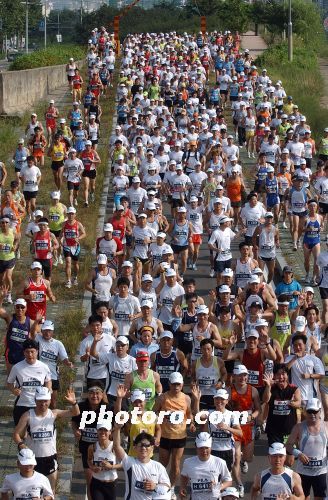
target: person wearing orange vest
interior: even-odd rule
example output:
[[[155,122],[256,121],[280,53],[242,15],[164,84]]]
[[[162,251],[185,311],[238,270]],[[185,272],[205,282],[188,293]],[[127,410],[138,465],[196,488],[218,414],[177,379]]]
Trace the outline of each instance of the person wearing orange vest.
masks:
[[[231,205],[233,212],[233,217],[235,226],[235,230],[237,230],[239,215],[241,210],[242,202],[242,194],[246,189],[243,181],[241,177],[238,173],[238,169],[232,166],[231,172],[231,176],[227,177],[226,182],[226,186],[227,196],[231,201]]]
[[[70,206],[67,210],[67,215],[68,219],[64,222],[62,230],[61,237],[64,259],[65,257],[65,271],[67,280],[65,286],[67,288],[71,288],[72,284],[72,260],[75,274],[73,279],[73,283],[76,287],[78,283],[77,277],[79,269],[79,264],[78,262],[81,248],[80,247],[80,241],[87,236],[82,224],[76,220],[76,209]]]
[[[92,147],[92,142],[88,140],[85,143],[85,148],[81,155],[81,159],[84,166],[84,170],[82,176],[84,179],[84,195],[85,201],[84,206],[87,207],[89,206],[89,187],[90,189],[90,200],[94,201],[95,197],[96,175],[97,174],[96,170],[97,166],[101,161],[99,156],[97,152]]]
[[[40,230],[33,235],[33,241],[35,256],[35,260],[41,263],[44,275],[46,279],[50,282],[51,278],[52,262],[52,251],[60,246],[54,234],[49,231],[49,226],[48,219],[44,217],[41,217],[38,223]]]
[[[255,419],[261,414],[261,406],[258,392],[256,388],[251,386],[248,382],[248,371],[246,367],[240,364],[233,371],[233,384],[228,390],[230,394],[231,409],[234,411],[247,412],[248,414],[247,423],[241,425],[243,435],[242,439],[235,435],[235,459],[232,470],[234,476],[237,483],[237,487],[240,499],[244,497],[244,487],[241,480],[241,471],[246,473],[248,469],[248,462],[253,461],[254,449],[254,425]],[[243,455],[243,462],[241,462],[241,451]]]

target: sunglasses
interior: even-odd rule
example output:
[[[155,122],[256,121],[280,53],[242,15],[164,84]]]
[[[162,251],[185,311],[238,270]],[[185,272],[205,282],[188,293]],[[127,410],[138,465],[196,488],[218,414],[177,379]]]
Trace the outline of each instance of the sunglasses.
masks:
[[[25,306],[21,305],[16,305],[15,308],[20,309],[25,309]]]
[[[315,414],[319,413],[319,409],[318,411],[314,410],[306,410],[308,414]]]
[[[154,445],[151,444],[149,443],[139,443],[138,447],[141,448],[149,448]]]
[[[6,221],[1,221],[1,224],[7,224],[10,222]]]

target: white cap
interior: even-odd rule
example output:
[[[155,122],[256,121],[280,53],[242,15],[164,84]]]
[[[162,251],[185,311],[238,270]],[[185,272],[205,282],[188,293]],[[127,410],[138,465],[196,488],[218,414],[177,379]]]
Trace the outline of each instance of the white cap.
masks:
[[[253,283],[260,284],[260,280],[258,276],[257,275],[253,275],[249,280],[248,283],[251,284],[255,284]]]
[[[76,209],[73,207],[71,206],[67,208],[67,214],[71,213],[74,214],[76,213]]]
[[[246,333],[246,338],[252,337],[259,338],[259,333],[254,328],[249,330]]]
[[[100,264],[107,264],[108,262],[107,256],[104,254],[99,254],[97,258],[97,263]]]
[[[213,200],[213,204],[219,203],[222,204],[222,199],[218,197],[215,197]]]
[[[27,303],[26,303],[25,299],[21,298],[17,298],[14,304],[15,305],[20,305],[26,307]]]
[[[54,104],[55,101],[52,99],[49,101],[49,104]]]
[[[265,319],[261,318],[257,319],[257,320],[255,324],[255,327],[265,326],[269,326],[269,324]]]
[[[150,281],[152,282],[153,280],[152,276],[149,274],[144,274],[142,277],[141,281],[145,282],[146,281]]]
[[[33,216],[35,217],[39,217],[37,216],[43,217],[43,211],[39,209],[35,210],[37,211],[34,211]]]
[[[233,219],[224,215],[223,216],[219,218],[219,224],[221,224],[231,221],[229,222],[233,221]]]
[[[166,271],[166,277],[175,277],[176,275],[176,271],[174,269],[170,268]]]
[[[204,447],[211,448],[212,446],[212,439],[210,434],[206,432],[200,432],[196,438],[195,443],[197,448]]]
[[[146,213],[141,213],[137,215],[137,218],[147,218],[148,217]]]
[[[230,161],[237,161],[238,160],[237,156],[233,155],[230,157]]]
[[[136,176],[132,178],[132,183],[136,183],[141,182],[140,177]]]
[[[227,276],[232,277],[233,275],[233,270],[230,268],[225,268],[223,272],[222,271],[221,276]]]
[[[103,227],[104,232],[113,232],[113,225],[110,223],[106,223],[105,225],[104,223],[104,229]]]
[[[156,210],[156,206],[155,203],[151,202],[149,202],[147,203],[145,208],[149,210]]]
[[[27,448],[24,448],[20,450],[17,456],[17,458],[21,465],[36,465],[37,463],[35,457],[35,456],[32,450]]]
[[[221,285],[218,290],[220,294],[221,293],[231,293],[231,290],[229,286],[227,285]]]
[[[61,123],[59,124],[65,124],[66,123],[66,119],[65,118],[61,118],[59,122]]]
[[[152,301],[150,300],[145,299],[141,301],[141,307],[147,307],[151,309],[154,307],[152,306],[154,306]]]
[[[170,245],[166,244],[164,249],[163,251],[163,255],[166,254],[172,254],[172,256],[174,252],[173,251],[172,247]]]
[[[263,270],[261,268],[257,267],[253,269],[252,274],[262,274],[263,276]]]
[[[91,146],[92,144],[93,143],[89,140],[87,140],[86,142],[85,140],[85,145],[87,145]]]
[[[102,419],[104,420],[100,423],[97,423],[97,430],[100,429],[105,429],[109,431],[111,431],[112,427],[112,425],[109,419]]]
[[[270,173],[274,172],[274,167],[270,166],[267,167],[267,172],[269,173],[272,172]]]
[[[305,329],[307,324],[306,318],[303,316],[298,316],[295,321],[295,324],[296,332],[304,332]]]
[[[196,314],[208,314],[209,312],[209,308],[204,304],[202,304],[198,306],[196,310]]]
[[[51,320],[45,320],[41,327],[42,332],[44,330],[50,330],[54,331],[55,327],[54,322]]]
[[[184,206],[182,207],[178,207],[177,212],[180,213],[186,213],[186,211],[187,211],[185,207]]]
[[[281,443],[279,442],[275,442],[271,444],[268,451],[269,455],[286,455],[286,450],[285,446]]]
[[[190,202],[198,202],[198,200],[197,196],[191,196],[190,198]]]
[[[61,194],[60,191],[53,191],[51,194],[51,198],[54,199],[60,199]]]
[[[24,138],[20,138],[18,141],[18,144],[24,144]]]
[[[42,266],[40,262],[36,261],[35,261],[31,264],[30,268],[33,270],[34,269],[42,269]]]
[[[227,400],[229,399],[229,394],[226,390],[221,388],[222,389],[217,390],[213,397],[216,398],[221,398]]]
[[[167,338],[173,339],[174,338],[173,333],[167,330],[164,330],[160,335],[160,339]]]
[[[179,384],[183,384],[184,382],[182,374],[178,372],[172,372],[169,377],[169,381],[171,384],[175,384],[175,383]]]
[[[317,398],[311,398],[313,399],[309,399],[306,405],[306,410],[312,410],[317,411],[321,410],[321,403],[319,399]]]
[[[133,265],[130,261],[126,260],[128,261],[124,261],[122,265],[122,267],[131,267],[132,269]]]
[[[283,148],[281,152],[283,154],[289,154],[289,150],[287,148]]]
[[[76,149],[72,148],[70,148],[68,152],[68,154],[75,153],[77,152]]]
[[[245,365],[244,365],[241,364],[235,367],[234,366],[233,373],[235,375],[248,374],[248,370]]]
[[[232,496],[236,498],[239,498],[239,494],[238,490],[234,487],[229,487],[222,491],[221,493],[221,497],[223,498],[227,496]]]
[[[35,393],[35,400],[51,400],[51,394],[50,390],[46,387],[40,386],[41,387],[37,387]]]
[[[121,335],[116,338],[116,345],[119,342],[125,345],[128,345],[129,344],[129,340],[127,336]]]
[[[304,291],[305,293],[309,292],[313,294],[314,294],[314,289],[312,287],[308,286],[306,287],[304,287]]]
[[[266,212],[264,216],[264,218],[273,218],[274,216],[272,212]]]
[[[159,237],[165,239],[166,237],[166,233],[162,232],[158,232],[156,236],[157,237]]]
[[[138,400],[143,401],[145,401],[145,393],[141,390],[137,389],[133,391],[132,390],[130,398],[132,402],[134,402]]]

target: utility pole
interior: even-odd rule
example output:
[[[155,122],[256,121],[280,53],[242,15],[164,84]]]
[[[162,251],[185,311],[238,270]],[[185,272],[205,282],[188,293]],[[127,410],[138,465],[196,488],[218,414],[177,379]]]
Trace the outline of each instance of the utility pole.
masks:
[[[293,59],[293,36],[292,17],[292,0],[289,0],[289,10],[288,29],[288,59],[291,63]]]
[[[47,45],[47,0],[45,0],[44,7],[44,46],[46,49]]]
[[[29,20],[28,5],[28,0],[26,0],[26,26],[25,43],[26,53],[28,53],[28,48],[29,42],[28,38],[29,24]]]
[[[80,23],[82,26],[83,22],[83,0],[81,0],[80,7]]]

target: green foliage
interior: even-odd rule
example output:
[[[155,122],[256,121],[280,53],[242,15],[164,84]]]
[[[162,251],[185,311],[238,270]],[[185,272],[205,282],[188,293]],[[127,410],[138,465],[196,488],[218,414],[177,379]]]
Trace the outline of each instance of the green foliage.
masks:
[[[242,0],[222,0],[218,2],[217,13],[220,28],[223,30],[227,30],[243,32],[247,31],[249,23],[251,20],[249,16],[250,6],[249,4]]]
[[[10,65],[9,70],[22,70],[47,66],[64,64],[67,63],[69,58],[72,57],[76,60],[80,60],[85,58],[85,49],[79,46],[67,44],[68,45],[61,45],[57,44],[51,46],[46,49],[36,51],[30,54],[23,55],[19,57]]]
[[[286,93],[292,95],[294,102],[298,104],[300,109],[307,116],[307,122],[311,124],[311,128],[314,136],[319,137],[322,130],[326,124],[326,111],[320,106],[320,98],[324,93],[324,82],[321,76],[315,49],[306,44],[299,38],[295,37],[294,41],[293,62],[288,62],[288,54],[287,41],[269,48],[256,60],[256,64],[259,68],[266,67],[274,82],[280,78],[283,82]]]
[[[3,27],[2,34],[6,33],[8,37],[18,34],[23,35],[25,32],[25,24],[26,6],[21,3],[21,0],[1,0],[0,7],[0,16],[3,21]],[[31,30],[37,26],[42,16],[42,11],[41,2],[36,0],[28,6],[29,20],[29,25]]]

